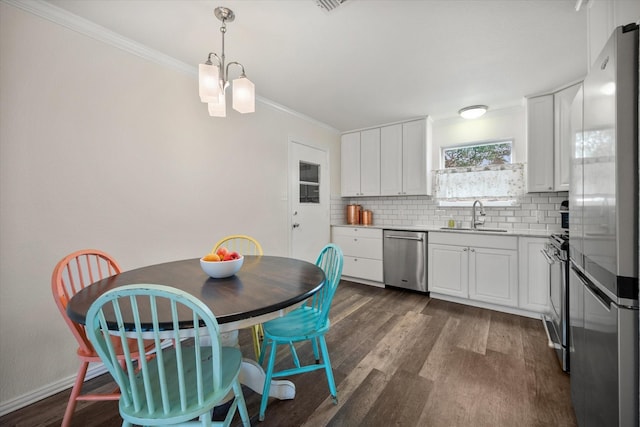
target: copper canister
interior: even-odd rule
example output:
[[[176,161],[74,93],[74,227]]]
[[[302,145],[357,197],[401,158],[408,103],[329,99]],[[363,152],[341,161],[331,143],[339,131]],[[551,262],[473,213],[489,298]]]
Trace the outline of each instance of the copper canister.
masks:
[[[358,224],[359,222],[359,206],[357,205],[347,205],[347,224]]]
[[[362,213],[362,224],[365,225],[372,225],[373,223],[373,215],[372,211],[368,210],[364,210]]]

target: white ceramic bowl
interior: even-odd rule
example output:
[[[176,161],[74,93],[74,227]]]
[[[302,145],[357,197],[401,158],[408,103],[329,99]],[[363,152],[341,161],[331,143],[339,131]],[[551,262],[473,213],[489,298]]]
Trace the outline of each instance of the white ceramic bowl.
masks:
[[[201,267],[206,274],[213,278],[224,278],[229,277],[233,275],[239,271],[243,264],[244,256],[239,256],[241,257],[235,260],[223,261],[205,261],[202,259],[200,259],[200,263]]]

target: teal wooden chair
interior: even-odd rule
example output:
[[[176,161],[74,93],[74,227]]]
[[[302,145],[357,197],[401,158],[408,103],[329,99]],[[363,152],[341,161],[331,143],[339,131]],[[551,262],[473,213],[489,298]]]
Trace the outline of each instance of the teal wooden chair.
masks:
[[[329,314],[331,303],[341,277],[343,262],[343,253],[337,245],[329,244],[323,248],[315,262],[324,272],[326,277],[324,286],[312,298],[299,308],[294,310],[282,317],[264,323],[264,337],[259,361],[262,365],[267,347],[271,347],[266,370],[266,376],[259,413],[259,419],[263,422],[268,401],[270,385],[272,378],[279,378],[304,373],[321,369],[325,370],[329,388],[333,400],[337,405],[337,392],[330,362],[325,336],[330,327]],[[274,373],[277,345],[289,345],[295,367]],[[311,340],[315,360],[315,364],[301,365],[293,343]],[[318,346],[322,354],[322,362],[319,355]]]
[[[168,286],[140,284],[123,286],[107,292],[98,298],[89,309],[86,320],[86,328],[89,339],[121,390],[119,410],[123,420],[123,426],[140,425],[148,426],[175,425],[229,426],[238,409],[244,426],[251,426],[238,377],[243,356],[237,348],[221,347],[218,324],[211,310],[192,295]],[[146,338],[152,338],[159,349],[163,339],[172,338],[173,346],[157,352],[157,356],[149,361],[142,357],[136,366],[132,354],[142,351]],[[234,396],[225,421],[212,422],[212,409],[223,401],[232,389]],[[111,339],[114,334],[120,338],[125,356],[125,370],[119,363],[118,355]],[[184,318],[193,319],[186,324],[178,322],[178,313]],[[194,340],[183,340],[186,331]],[[135,339],[137,343],[130,347],[131,338]]]

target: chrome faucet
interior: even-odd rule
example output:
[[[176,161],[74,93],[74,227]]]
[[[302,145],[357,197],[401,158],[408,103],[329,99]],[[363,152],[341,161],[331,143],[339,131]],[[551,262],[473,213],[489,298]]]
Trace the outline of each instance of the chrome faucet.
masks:
[[[481,201],[479,200],[475,200],[472,207],[472,219],[471,226],[474,230],[479,225],[484,225],[485,215],[484,207]],[[479,219],[476,215],[476,205],[480,204],[480,208]]]

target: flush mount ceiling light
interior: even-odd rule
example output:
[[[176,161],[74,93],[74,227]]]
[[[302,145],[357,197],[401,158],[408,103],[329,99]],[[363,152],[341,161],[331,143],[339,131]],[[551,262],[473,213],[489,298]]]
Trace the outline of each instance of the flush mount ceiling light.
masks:
[[[485,105],[476,105],[463,108],[458,112],[460,116],[466,119],[475,119],[480,117],[485,114],[489,107]]]
[[[226,22],[234,22],[235,16],[233,11],[225,7],[217,7],[214,12],[215,16],[223,23],[220,29],[222,36],[222,49],[220,57],[214,52],[209,53],[207,61],[203,64],[199,64],[199,93],[201,101],[208,104],[208,110],[211,117],[226,117],[226,90],[229,85],[229,66],[234,65],[241,67],[241,76],[233,81],[232,94],[233,98],[232,105],[234,109],[241,113],[251,113],[255,111],[255,85],[246,77],[243,65],[238,62],[231,62],[225,65],[225,45],[224,41],[226,30]],[[217,64],[212,63],[212,59],[216,60]]]

